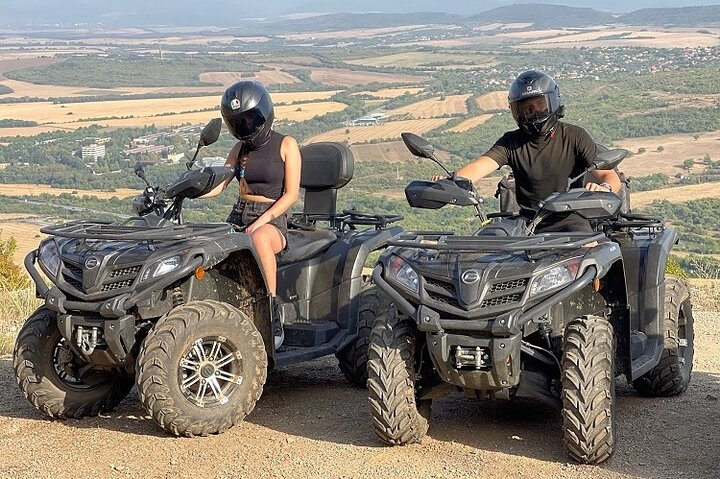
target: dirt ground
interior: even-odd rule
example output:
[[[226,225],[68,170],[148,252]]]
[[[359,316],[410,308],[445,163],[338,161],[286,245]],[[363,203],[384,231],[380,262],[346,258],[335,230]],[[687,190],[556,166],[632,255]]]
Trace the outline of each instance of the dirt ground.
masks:
[[[720,477],[720,411],[720,334],[713,329],[720,318],[718,313],[696,312],[696,359],[692,382],[686,394],[667,399],[642,399],[620,379],[617,410],[619,427],[616,453],[609,461],[599,467],[581,466],[569,462],[562,444],[559,412],[531,401],[501,402],[481,402],[456,396],[435,400],[429,436],[419,445],[392,448],[383,446],[372,432],[364,390],[351,387],[338,371],[334,358],[319,360],[271,372],[263,394],[254,412],[239,426],[219,436],[189,439],[167,436],[147,417],[134,392],[115,411],[102,417],[81,420],[59,421],[47,420],[22,397],[15,383],[9,357],[0,358],[0,473],[0,478],[76,478],[80,477],[147,478],[201,477],[206,478],[479,478],[678,478],[707,479]]]

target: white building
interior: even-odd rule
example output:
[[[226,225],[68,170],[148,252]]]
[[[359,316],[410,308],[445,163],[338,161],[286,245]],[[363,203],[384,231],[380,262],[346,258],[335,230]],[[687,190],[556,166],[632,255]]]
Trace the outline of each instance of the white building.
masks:
[[[105,145],[91,144],[92,145],[82,146],[81,153],[83,161],[95,161],[98,159],[105,158],[106,150]]]

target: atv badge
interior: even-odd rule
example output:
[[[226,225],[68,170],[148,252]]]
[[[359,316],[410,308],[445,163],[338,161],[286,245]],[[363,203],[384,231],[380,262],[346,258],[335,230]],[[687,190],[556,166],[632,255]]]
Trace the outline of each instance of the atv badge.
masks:
[[[475,270],[466,270],[461,276],[461,281],[466,284],[473,284],[479,281],[480,277],[479,271]]]

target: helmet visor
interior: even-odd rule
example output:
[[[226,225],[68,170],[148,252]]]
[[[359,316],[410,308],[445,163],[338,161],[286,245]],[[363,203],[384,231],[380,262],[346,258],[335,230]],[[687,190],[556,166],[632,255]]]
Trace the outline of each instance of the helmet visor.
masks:
[[[250,139],[259,131],[260,131],[267,120],[259,108],[253,108],[237,116],[233,121],[233,125],[236,138],[243,140]]]
[[[543,95],[526,98],[512,103],[511,108],[515,120],[520,123],[533,123],[542,122],[548,119],[552,111],[552,106],[547,95]]]

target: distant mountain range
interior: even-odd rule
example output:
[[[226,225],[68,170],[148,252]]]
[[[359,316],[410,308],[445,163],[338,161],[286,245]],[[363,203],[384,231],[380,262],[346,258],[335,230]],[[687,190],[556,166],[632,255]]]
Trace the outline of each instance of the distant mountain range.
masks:
[[[613,24],[698,27],[720,25],[720,5],[677,8],[664,8],[644,9],[620,15],[612,14],[594,9],[535,3],[537,4],[518,4],[495,8],[474,16],[466,16],[441,13],[414,13],[404,14],[382,13],[352,13],[329,14],[300,18],[277,18],[245,22],[242,26],[242,30],[259,34],[336,30],[343,30],[357,28],[379,28],[392,26],[426,24],[457,24],[471,26],[490,23],[530,23],[537,28],[581,27],[594,25]]]
[[[453,0],[439,6],[437,1],[421,0],[345,0],[341,2],[322,0],[290,1],[273,0],[266,5],[228,0],[205,0],[201,6],[190,0],[156,0],[152,2],[141,0],[126,0],[121,3],[99,2],[92,0],[63,0],[63,9],[57,8],[57,0],[36,0],[30,1],[0,0],[0,25],[12,26],[72,25],[101,24],[110,27],[177,26],[198,26],[237,27],[247,34],[264,34],[361,28],[370,28],[427,23],[471,25],[496,22],[509,23],[531,23],[540,28],[565,27],[578,27],[611,23],[641,25],[710,26],[720,24],[720,5],[692,6],[673,8],[645,8],[621,14],[613,14],[603,9],[637,4],[668,4],[663,0],[583,0],[573,2],[574,6],[559,5],[550,0],[546,3],[515,4],[508,0]],[[443,8],[446,13],[399,13],[405,11]],[[364,11],[369,13],[316,13],[330,10],[336,12],[343,7],[352,12]],[[679,6],[688,2],[677,0],[671,3]],[[585,7],[587,5],[600,6],[603,10]],[[374,7],[384,12],[371,12]],[[468,15],[471,11],[482,12]]]

